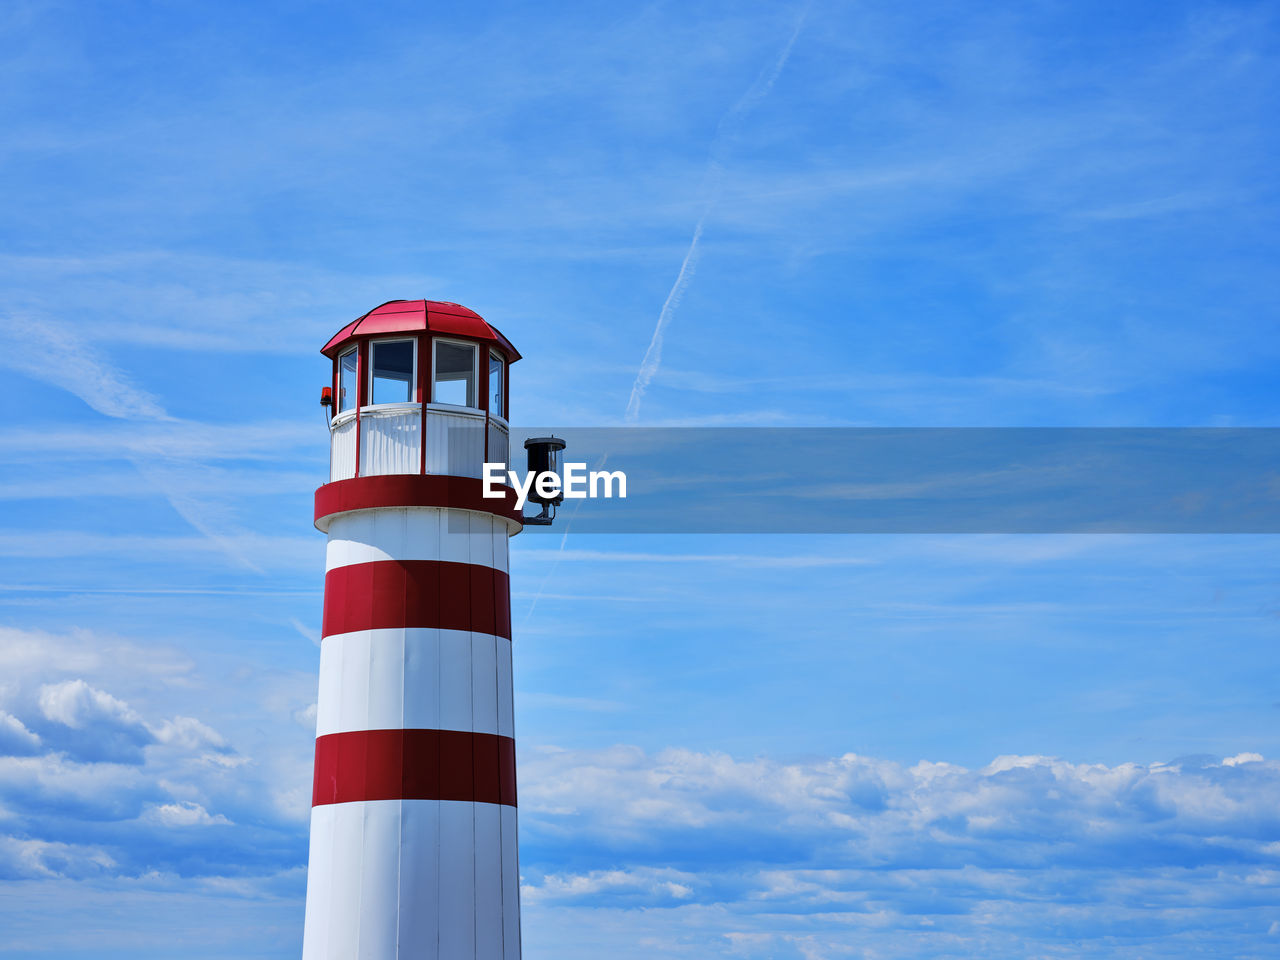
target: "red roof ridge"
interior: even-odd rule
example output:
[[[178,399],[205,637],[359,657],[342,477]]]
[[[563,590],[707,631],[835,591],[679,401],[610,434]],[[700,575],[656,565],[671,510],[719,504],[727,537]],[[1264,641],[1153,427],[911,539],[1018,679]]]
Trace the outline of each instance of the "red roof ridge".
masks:
[[[320,352],[333,359],[340,349],[352,341],[369,337],[400,333],[419,333],[428,332],[467,338],[495,345],[506,354],[510,363],[520,359],[520,354],[504,335],[473,310],[455,302],[420,299],[414,300],[397,299],[386,301],[347,324],[325,344]]]

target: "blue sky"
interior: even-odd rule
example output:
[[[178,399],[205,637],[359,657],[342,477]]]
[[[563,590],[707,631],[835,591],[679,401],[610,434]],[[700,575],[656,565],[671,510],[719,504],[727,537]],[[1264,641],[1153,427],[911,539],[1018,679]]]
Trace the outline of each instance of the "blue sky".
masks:
[[[1277,420],[1277,17],[1262,3],[814,3],[563,5],[11,3],[0,12],[0,273],[8,417],[0,441],[0,957],[287,957],[300,950],[324,538],[311,528],[311,492],[326,474],[320,345],[345,322],[385,299],[425,297],[465,302],[498,325],[527,357],[512,372],[512,416],[521,425],[644,426],[1269,426]],[[526,957],[1152,957],[1272,955],[1280,941],[1280,771],[1277,540],[1262,536],[591,536],[517,538],[513,580]]]

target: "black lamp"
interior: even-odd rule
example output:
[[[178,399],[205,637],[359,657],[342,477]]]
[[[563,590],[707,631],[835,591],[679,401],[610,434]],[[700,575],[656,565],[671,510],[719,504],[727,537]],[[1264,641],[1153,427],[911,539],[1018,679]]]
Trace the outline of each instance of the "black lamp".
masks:
[[[560,454],[566,446],[565,440],[553,437],[534,437],[524,440],[524,446],[527,452],[527,463],[528,471],[537,477],[545,473],[555,473],[558,477],[560,470]],[[552,497],[545,497],[538,493],[536,479],[529,492],[528,499],[541,505],[541,511],[537,516],[525,518],[524,523],[534,525],[550,525],[555,515],[555,509],[564,499],[562,488]]]

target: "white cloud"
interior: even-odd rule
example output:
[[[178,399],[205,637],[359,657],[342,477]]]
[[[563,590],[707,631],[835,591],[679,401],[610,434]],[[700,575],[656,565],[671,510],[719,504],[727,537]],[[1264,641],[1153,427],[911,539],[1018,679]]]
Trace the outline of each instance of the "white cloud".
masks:
[[[150,806],[144,814],[144,819],[154,822],[166,827],[182,827],[224,825],[232,825],[231,821],[221,814],[212,815],[200,804],[190,801],[179,801],[174,803]]]
[[[252,762],[250,758],[235,754],[214,752],[201,754],[199,759],[203,763],[228,769],[232,769],[243,766]]]
[[[80,678],[46,685],[41,688],[38,697],[40,709],[46,718],[76,729],[81,729],[90,724],[104,722],[130,727],[143,728],[141,718],[126,703],[100,690],[95,689]]]
[[[296,710],[293,715],[295,721],[305,728],[314,730],[315,728],[318,712],[318,702],[313,702],[303,708]]]
[[[1225,758],[1222,762],[1224,766],[1236,766],[1247,763],[1252,763],[1263,762],[1264,758],[1261,754],[1249,752],[1244,752],[1231,757]]]
[[[38,705],[45,719],[59,725],[46,732],[52,748],[69,750],[82,760],[144,764],[143,748],[155,745],[185,756],[194,756],[226,767],[236,764],[214,759],[220,755],[233,753],[227,741],[219,732],[196,718],[177,716],[154,723],[148,722],[127,703],[79,678],[41,686],[38,696]]]
[[[73,631],[57,634],[35,630],[22,630],[11,627],[0,626],[0,671],[7,680],[26,680],[33,676],[57,669],[73,672],[87,671],[97,668],[102,661],[102,648],[109,643],[106,638],[96,637],[85,631]]]
[[[17,755],[36,752],[42,744],[39,736],[29,730],[19,719],[0,709],[0,754]]]
[[[571,833],[624,850],[653,842],[678,849],[684,836],[701,845],[719,841],[766,850],[804,844],[833,866],[858,869],[920,861],[936,867],[980,862],[990,866],[1051,865],[1057,862],[1112,864],[1124,848],[1131,859],[1196,864],[1236,861],[1242,852],[1269,860],[1275,856],[1259,838],[1280,826],[1272,796],[1280,786],[1280,764],[1259,759],[1233,765],[1199,763],[1182,766],[1078,764],[1043,756],[1004,756],[978,770],[926,762],[911,766],[850,754],[833,759],[788,763],[674,749],[651,755],[633,747],[585,752],[541,750],[523,760],[521,770],[522,827],[537,832]]]
[[[157,741],[168,746],[173,746],[189,751],[199,751],[206,748],[224,749],[228,746],[225,738],[214,729],[193,718],[178,716],[150,728]]]
[[[112,857],[100,848],[88,846],[0,836],[0,878],[12,880],[62,877],[83,878],[107,874],[116,864]]]
[[[179,715],[153,722],[131,704],[80,677],[44,683],[24,698],[20,687],[14,700],[28,713],[0,712],[0,737],[16,735],[22,742],[0,757],[0,789],[5,837],[0,844],[0,876],[21,879],[72,879],[101,875],[127,879],[157,872],[186,874],[194,850],[202,865],[197,872],[253,876],[298,865],[306,850],[294,817],[282,817],[274,806],[275,770],[256,771],[250,759],[235,752],[225,736],[197,718]],[[196,839],[187,830],[216,826],[236,831],[219,831],[216,842]],[[49,666],[37,660],[24,665],[38,675]],[[300,766],[295,775],[300,783],[310,780]]]
[[[613,898],[626,896],[642,898],[651,901],[683,901],[692,896],[694,887],[699,882],[696,874],[665,868],[638,868],[629,870],[599,870],[582,873],[551,874],[542,878],[540,882],[525,882],[521,888],[521,899],[528,902],[543,902],[574,899],[601,894],[606,894]]]
[[[754,958],[973,956],[1021,957],[1034,954],[1049,930],[1074,942],[1098,942],[1123,930],[1135,945],[1167,944],[1142,956],[1179,957],[1187,933],[1210,945],[1243,929],[1267,931],[1275,907],[1280,845],[1266,840],[1280,831],[1280,764],[1260,758],[1229,764],[1209,758],[1185,758],[1175,764],[1079,764],[1044,756],[1001,756],[978,770],[929,760],[910,765],[856,755],[792,762],[674,749],[653,753],[621,746],[593,752],[540,748],[521,758],[522,866],[525,870],[526,937],[545,941],[556,929],[574,928],[577,960],[613,941],[627,958],[660,955],[694,958],[728,952]]]
[[[25,816],[58,813],[95,820],[110,819],[130,819],[138,815],[144,799],[156,791],[151,777],[137,765],[112,762],[81,762],[64,753],[25,757],[0,757],[0,793],[13,813]],[[62,839],[58,833],[43,837],[52,840]]]

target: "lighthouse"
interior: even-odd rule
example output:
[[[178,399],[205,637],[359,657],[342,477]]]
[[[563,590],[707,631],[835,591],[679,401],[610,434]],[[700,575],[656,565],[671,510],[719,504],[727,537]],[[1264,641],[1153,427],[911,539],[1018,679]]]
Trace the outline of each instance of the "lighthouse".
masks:
[[[322,394],[330,432],[330,476],[315,495],[315,526],[328,536],[303,960],[520,960],[520,937],[508,541],[523,526],[513,493],[497,498],[483,496],[483,464],[508,462],[509,366],[521,357],[511,342],[476,313],[455,303],[414,300],[387,302],[343,327],[321,350],[332,363],[332,381]]]

